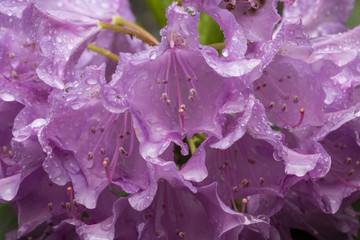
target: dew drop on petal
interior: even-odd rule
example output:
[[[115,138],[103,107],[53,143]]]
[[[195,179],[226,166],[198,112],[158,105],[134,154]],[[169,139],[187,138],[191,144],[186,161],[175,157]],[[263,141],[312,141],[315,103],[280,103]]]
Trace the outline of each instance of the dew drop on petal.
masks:
[[[92,85],[96,84],[97,83],[97,79],[93,78],[89,78],[86,80],[87,84]]]
[[[16,98],[12,95],[8,93],[2,93],[1,95],[0,93],[0,98],[4,101],[8,102],[16,100],[14,99]]]

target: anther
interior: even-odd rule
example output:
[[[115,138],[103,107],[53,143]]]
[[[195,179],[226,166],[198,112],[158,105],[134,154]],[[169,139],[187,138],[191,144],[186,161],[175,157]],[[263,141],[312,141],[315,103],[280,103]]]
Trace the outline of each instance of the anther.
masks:
[[[264,183],[264,178],[262,177],[259,178],[260,185],[263,185]]]
[[[91,131],[94,135],[96,132],[96,131],[95,127],[93,127],[92,126]]]
[[[238,192],[238,187],[236,186],[233,187],[233,192],[236,193]]]
[[[299,97],[295,95],[293,98],[293,102],[296,103],[300,102],[299,101]]]
[[[21,60],[25,63],[28,63],[30,61],[26,58],[25,58]]]
[[[9,157],[12,158],[14,156],[14,152],[10,150],[8,152]]]
[[[358,167],[360,166],[360,161],[356,161],[355,166]]]
[[[350,169],[348,173],[348,176],[352,176],[354,174],[355,170],[354,169]]]
[[[235,9],[235,5],[231,4],[226,4],[226,9],[229,11],[231,11]]]
[[[284,97],[285,100],[288,100],[290,97],[287,93]]]
[[[285,104],[283,104],[281,108],[281,111],[283,111],[283,113],[286,109],[287,105]]]
[[[180,231],[180,232],[177,233],[177,234],[180,238],[185,239],[185,233]]]
[[[168,99],[168,97],[167,93],[164,92],[164,94],[163,92],[160,99],[165,101],[165,103]]]
[[[351,157],[347,157],[345,161],[346,164],[350,165],[351,164],[352,158]]]
[[[242,186],[244,187],[248,187],[250,183],[247,179],[243,179],[241,183]]]
[[[73,203],[75,207],[79,207],[79,206],[76,200],[74,198]]]
[[[54,203],[50,202],[48,204],[48,210],[51,212],[53,209],[53,204]]]
[[[93,159],[93,153],[92,152],[88,152],[88,159],[91,160]]]
[[[275,105],[275,102],[271,101],[268,106],[271,110]]]
[[[181,212],[179,212],[178,215],[180,217],[184,217],[184,214]]]
[[[128,154],[124,148],[122,147],[120,147],[119,150],[121,153],[127,156]]]
[[[13,129],[14,125],[13,123],[8,123],[8,128]]]
[[[65,207],[68,211],[69,210],[71,209],[71,205],[70,202],[66,202]]]
[[[18,73],[14,70],[12,70],[11,74],[13,78],[18,78],[19,77]]]
[[[3,152],[6,153],[8,152],[8,148],[5,146],[3,146],[2,149]]]
[[[248,158],[248,162],[253,165],[257,163],[257,161],[256,160],[249,157]]]
[[[100,149],[101,154],[105,154],[105,149],[103,148]]]
[[[13,58],[14,56],[14,54],[10,53],[8,53],[7,56],[9,58]]]
[[[263,87],[265,88],[267,85],[266,83],[263,83],[262,86]]]
[[[99,130],[102,134],[104,132],[104,128],[102,127],[100,127]]]

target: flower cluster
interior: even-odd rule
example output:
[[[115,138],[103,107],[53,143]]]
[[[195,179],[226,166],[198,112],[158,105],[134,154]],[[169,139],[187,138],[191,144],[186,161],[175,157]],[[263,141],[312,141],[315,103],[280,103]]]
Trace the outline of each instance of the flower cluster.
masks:
[[[354,0],[297,0],[183,0],[166,7],[167,25],[160,31],[161,43],[135,23],[127,0],[35,0],[1,0],[0,8],[0,202],[12,204],[18,216],[18,228],[6,234],[6,239],[84,239],[171,240],[181,239],[214,240],[291,239],[294,230],[300,230],[318,239],[354,239],[359,228],[358,213],[350,206],[360,195],[360,26],[350,30],[344,27],[354,5]],[[201,12],[206,13],[216,21],[224,33],[225,41],[221,50],[200,44],[197,26]],[[281,16],[277,8],[279,3],[284,5]]]

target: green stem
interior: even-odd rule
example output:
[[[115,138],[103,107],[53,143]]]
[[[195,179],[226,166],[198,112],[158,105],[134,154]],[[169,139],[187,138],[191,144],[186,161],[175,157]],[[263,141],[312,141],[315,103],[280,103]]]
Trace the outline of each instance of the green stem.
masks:
[[[143,28],[138,25],[128,21],[124,19],[119,16],[115,16],[117,17],[113,17],[113,22],[115,25],[122,26],[126,26],[132,28],[132,29],[137,31],[141,34],[145,36],[149,39],[154,43],[157,45],[159,44],[158,40],[152,35]]]
[[[107,23],[99,21],[98,22],[99,26],[104,29],[112,30],[113,31],[131,35],[139,39],[145,43],[149,44],[150,46],[154,46],[158,44],[155,42],[154,42],[146,36],[136,31],[123,27],[112,24]]]
[[[196,149],[196,147],[194,139],[187,139],[187,141],[190,151],[191,155],[193,155]]]
[[[90,44],[87,45],[87,49],[88,49],[95,52],[107,57],[112,60],[116,61],[117,63],[119,60],[119,56],[118,56],[110,51],[106,49]]]

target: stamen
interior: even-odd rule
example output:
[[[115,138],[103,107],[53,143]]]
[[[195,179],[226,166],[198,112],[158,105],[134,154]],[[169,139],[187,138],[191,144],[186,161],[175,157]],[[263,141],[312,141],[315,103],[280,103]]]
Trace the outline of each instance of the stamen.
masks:
[[[5,146],[3,146],[2,149],[3,152],[6,153],[8,152],[8,148]]]
[[[180,122],[181,127],[184,131],[184,121],[185,109],[183,108],[181,108],[177,111],[179,112]]]
[[[259,178],[260,185],[263,185],[264,183],[264,178],[262,177]]]
[[[119,150],[121,153],[127,156],[128,156],[128,154],[124,148],[122,147],[120,147]]]
[[[186,236],[184,232],[178,231],[177,230],[177,234],[180,238],[185,239]]]
[[[12,70],[11,74],[13,78],[18,79],[16,78],[20,78],[19,77],[18,73],[14,70]]]
[[[50,202],[48,204],[48,209],[51,213],[53,209],[53,204],[54,203]]]
[[[101,154],[105,154],[105,149],[103,148],[101,148],[100,151]]]
[[[271,101],[268,106],[271,110],[275,105],[275,102]]]
[[[299,102],[299,98],[296,94],[293,99],[294,104],[295,103],[298,103]]]
[[[289,122],[279,114],[276,115],[286,124],[292,127],[297,127],[301,125],[303,121],[305,110],[306,109],[302,108],[299,110],[300,114],[300,118],[298,123],[296,124],[292,124]]]
[[[358,189],[360,189],[360,186],[352,183],[348,181],[343,178],[338,174],[335,171],[331,170],[330,172],[338,179],[346,185],[353,188]]]
[[[351,157],[347,157],[345,161],[346,164],[349,165],[351,164],[352,158]]]
[[[248,187],[250,183],[247,179],[243,179],[241,183],[242,186],[244,187]]]
[[[242,201],[242,213],[245,213],[245,209],[248,202],[249,201],[245,198],[243,198]]]

